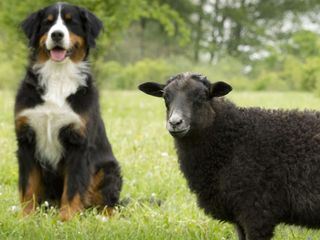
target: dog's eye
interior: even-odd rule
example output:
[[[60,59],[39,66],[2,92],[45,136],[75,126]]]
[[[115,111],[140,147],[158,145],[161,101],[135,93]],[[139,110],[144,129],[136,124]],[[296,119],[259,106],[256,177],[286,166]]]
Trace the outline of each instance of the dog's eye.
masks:
[[[72,24],[72,20],[65,19],[64,22],[64,23],[69,25]]]
[[[45,19],[43,23],[46,25],[49,25],[53,23],[53,20],[49,19]]]
[[[66,19],[64,20],[66,24],[71,25],[75,25],[79,22],[75,19],[71,18],[72,19]]]

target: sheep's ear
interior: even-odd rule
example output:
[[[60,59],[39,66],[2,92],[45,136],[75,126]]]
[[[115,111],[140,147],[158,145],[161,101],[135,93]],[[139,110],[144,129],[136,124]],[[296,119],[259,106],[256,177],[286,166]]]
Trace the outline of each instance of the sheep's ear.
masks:
[[[165,86],[164,84],[161,84],[153,82],[148,82],[141,84],[138,86],[139,90],[140,90],[145,93],[149,95],[155,96],[158,97],[162,97],[163,95],[163,90]]]
[[[227,95],[232,89],[232,88],[229,84],[219,81],[221,82],[216,82],[212,84],[211,83],[210,90],[210,95],[212,98],[215,97],[219,97]]]

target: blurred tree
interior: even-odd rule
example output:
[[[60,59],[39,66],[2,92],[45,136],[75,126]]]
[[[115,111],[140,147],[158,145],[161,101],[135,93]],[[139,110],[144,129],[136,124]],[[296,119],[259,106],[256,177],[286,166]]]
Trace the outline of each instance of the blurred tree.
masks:
[[[289,40],[284,46],[285,49],[288,53],[293,55],[297,57],[302,60],[312,56],[319,56],[320,52],[320,39],[318,34],[310,31],[305,30],[301,30],[294,33],[292,35],[289,39]]]
[[[104,23],[105,29],[100,41],[104,47],[108,44],[110,39],[127,28],[133,21],[137,21],[141,19],[142,23],[146,18],[158,22],[163,27],[165,35],[172,36],[176,33],[178,35],[181,42],[188,40],[188,31],[185,26],[184,22],[179,16],[179,14],[168,5],[156,0],[132,0],[128,1],[124,0],[70,0],[69,2],[85,7],[94,12]],[[0,10],[0,25],[2,29],[0,33],[14,38],[21,35],[21,31],[18,30],[19,23],[32,12],[40,8],[56,2],[52,0],[27,0],[23,1],[17,0],[13,0],[9,1],[1,1]],[[97,52],[98,56],[103,53]]]
[[[157,3],[167,6],[177,14],[175,18],[184,21],[188,28],[181,28],[180,36],[188,36],[187,30],[191,32],[190,37],[191,41],[187,41],[188,37],[183,38],[185,44],[178,44],[181,43],[175,36],[179,35],[177,31],[173,34],[169,34],[153,19],[147,16],[131,26],[130,43],[139,37],[140,45],[135,45],[139,50],[140,55],[137,54],[131,59],[138,60],[144,57],[167,56],[171,54],[182,54],[192,59],[197,63],[199,60],[212,62],[227,54],[235,57],[239,57],[243,60],[248,62],[251,55],[260,51],[270,51],[270,45],[280,42],[284,39],[289,38],[292,33],[304,27],[299,16],[307,16],[315,12],[319,9],[320,3],[318,0],[267,0],[178,0],[174,1],[166,0],[158,0]],[[180,26],[186,26],[181,23]],[[121,47],[116,50],[118,52]]]
[[[319,9],[320,2],[316,0],[309,0],[305,1],[299,0],[270,0],[266,1],[262,0],[240,0],[236,1],[228,0],[217,0],[213,1],[209,1],[208,5],[212,7],[211,28],[212,35],[211,44],[211,55],[214,55],[218,48],[224,50],[230,55],[237,56],[245,55],[247,58],[249,54],[266,48],[270,42],[276,42],[282,37],[287,37],[283,33],[285,25],[291,25],[298,21],[299,14],[307,14],[312,10]],[[285,33],[297,30],[294,28],[288,28]],[[302,27],[300,22],[299,28]]]
[[[309,59],[318,57],[320,40],[318,33],[305,30],[305,19],[309,19],[316,26],[320,26],[320,22],[317,14],[320,7],[320,0],[174,0],[70,0],[69,2],[85,7],[94,12],[104,23],[105,28],[99,39],[98,50],[92,52],[94,70],[96,74],[105,74],[105,66],[116,66],[117,72],[122,66],[132,70],[126,72],[139,72],[139,68],[143,68],[152,62],[147,59],[154,59],[165,58],[169,63],[178,65],[180,70],[191,70],[194,63],[208,63],[208,68],[223,62],[220,66],[231,62],[224,59],[233,59],[241,65],[242,77],[259,78],[261,83],[258,88],[263,89],[267,82],[274,83],[276,77],[283,80],[289,88],[296,89],[302,84],[304,76],[318,75],[318,71],[313,71],[314,67],[318,61]],[[56,2],[52,0],[8,0],[0,2],[0,69],[0,88],[4,85],[8,85],[9,79],[22,75],[23,71],[22,67],[26,60],[26,44],[19,39],[25,39],[19,28],[19,23],[32,12],[40,8]],[[289,69],[299,62],[303,65],[294,75]],[[168,72],[172,68],[159,64]],[[8,69],[14,69],[10,76],[6,73]],[[261,76],[268,71],[272,72],[267,77]],[[135,62],[144,62],[143,66]],[[133,86],[127,83],[122,86]],[[179,63],[172,59],[179,59]],[[186,63],[193,60],[192,64]],[[114,64],[108,65],[108,61]]]
[[[85,7],[95,13],[104,23],[104,31],[99,38],[98,51],[93,51],[92,57],[98,60],[105,61],[110,46],[118,40],[120,35],[123,31],[127,30],[131,23],[139,21],[143,23],[146,18],[155,22],[160,26],[164,35],[169,37],[176,36],[175,40],[182,44],[188,41],[189,36],[189,32],[183,20],[176,11],[167,4],[157,0],[71,0],[68,2]],[[8,1],[0,1],[0,50],[4,50],[0,52],[0,60],[5,59],[12,62],[13,66],[21,66],[26,60],[26,54],[25,45],[18,39],[25,38],[19,28],[20,22],[28,16],[32,12],[56,2],[52,0],[27,0],[23,1],[17,0],[12,0]],[[143,58],[144,46],[142,39],[140,47],[140,53]],[[19,72],[23,72],[22,68]]]

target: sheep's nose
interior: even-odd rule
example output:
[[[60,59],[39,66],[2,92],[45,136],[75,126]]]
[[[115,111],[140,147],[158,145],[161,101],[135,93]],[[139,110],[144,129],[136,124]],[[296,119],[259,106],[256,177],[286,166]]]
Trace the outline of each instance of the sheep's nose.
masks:
[[[174,117],[176,118],[171,118],[169,119],[169,123],[173,128],[177,128],[183,123],[183,119],[181,118],[180,118]]]
[[[51,37],[53,41],[57,42],[61,41],[64,36],[64,33],[61,31],[54,31],[53,33],[52,31]]]

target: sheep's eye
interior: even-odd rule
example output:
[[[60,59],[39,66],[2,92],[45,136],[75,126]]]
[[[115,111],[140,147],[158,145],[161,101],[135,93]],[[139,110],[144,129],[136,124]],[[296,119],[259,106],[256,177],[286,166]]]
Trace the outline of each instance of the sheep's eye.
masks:
[[[204,92],[199,95],[201,96],[199,96],[202,101],[206,101],[210,100],[209,92]]]
[[[195,103],[196,104],[200,104],[208,100],[208,94],[207,96],[206,92],[202,91],[197,91],[193,93],[191,97]]]
[[[170,95],[168,94],[164,94],[163,99],[164,97],[165,102],[169,102],[170,100]]]
[[[164,98],[166,108],[168,108],[169,107],[170,97],[168,94],[164,94],[163,98]]]
[[[210,94],[208,90],[205,94],[205,98],[207,101],[211,100]]]

